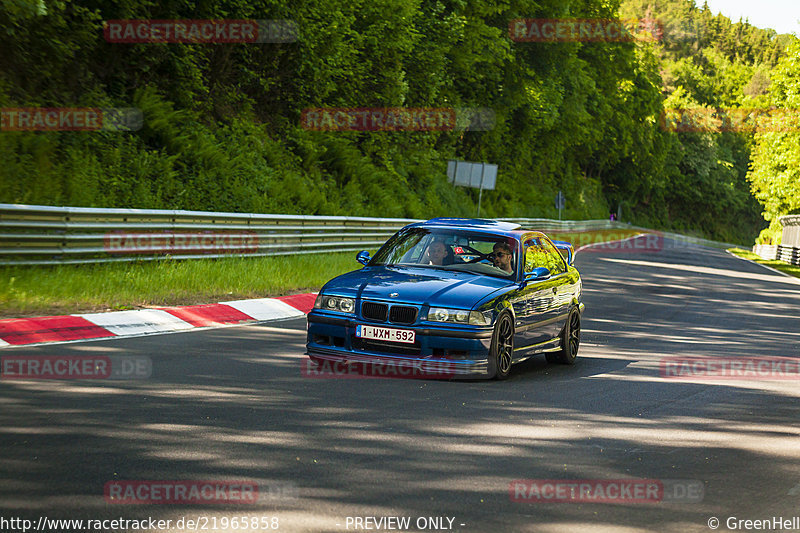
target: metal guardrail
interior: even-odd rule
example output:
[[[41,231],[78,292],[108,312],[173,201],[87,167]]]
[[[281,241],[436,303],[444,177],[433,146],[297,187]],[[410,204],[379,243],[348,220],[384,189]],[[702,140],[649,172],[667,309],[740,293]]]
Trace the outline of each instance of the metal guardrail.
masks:
[[[161,259],[168,257],[179,259],[280,255],[330,251],[354,251],[379,246],[402,226],[415,221],[411,219],[230,213],[170,210],[117,209],[0,204],[0,265],[91,263]]]
[[[163,210],[62,207],[10,204],[0,204],[0,265],[31,265],[92,263],[162,259],[166,258],[183,259],[279,255],[348,251],[376,248],[403,226],[419,221],[415,219],[261,214]],[[647,229],[607,220],[564,221],[536,218],[511,218],[502,220],[519,223],[529,228],[562,232],[621,229],[651,231]],[[694,244],[717,245],[721,244],[664,232],[663,235]]]

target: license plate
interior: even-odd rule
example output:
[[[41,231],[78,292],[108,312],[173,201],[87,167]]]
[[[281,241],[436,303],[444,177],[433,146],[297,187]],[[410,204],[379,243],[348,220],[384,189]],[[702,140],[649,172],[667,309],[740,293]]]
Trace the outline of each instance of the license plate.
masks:
[[[415,342],[415,331],[399,329],[358,325],[356,328],[356,337],[368,339],[381,340],[393,342],[398,342],[412,344]]]

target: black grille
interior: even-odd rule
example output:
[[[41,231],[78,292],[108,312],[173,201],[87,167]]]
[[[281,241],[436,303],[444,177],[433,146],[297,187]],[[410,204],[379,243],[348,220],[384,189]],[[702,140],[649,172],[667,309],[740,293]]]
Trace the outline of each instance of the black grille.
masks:
[[[417,308],[405,306],[392,306],[390,310],[390,322],[402,324],[413,324],[417,315]]]
[[[351,337],[352,347],[356,350],[361,350],[376,353],[381,353],[399,355],[404,355],[419,356],[421,352],[420,346],[416,343],[412,344],[394,343],[385,343],[368,339],[364,339],[353,336]]]
[[[362,316],[367,319],[379,321],[386,321],[387,317],[387,311],[388,307],[386,304],[371,302],[363,302],[361,309]]]

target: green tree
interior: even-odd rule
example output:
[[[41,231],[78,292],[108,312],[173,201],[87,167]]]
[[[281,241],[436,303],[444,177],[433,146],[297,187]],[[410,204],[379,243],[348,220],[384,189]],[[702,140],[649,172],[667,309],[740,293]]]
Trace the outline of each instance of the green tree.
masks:
[[[776,242],[779,238],[781,227],[778,221],[779,216],[800,212],[800,137],[797,111],[800,107],[800,40],[790,46],[786,55],[779,63],[772,73],[771,102],[775,107],[775,116],[784,116],[785,120],[776,122],[773,126],[777,131],[762,131],[756,134],[756,142],[751,161],[752,170],[747,176],[751,183],[753,193],[764,208],[764,218],[770,222],[769,228],[763,232],[759,239],[763,242]]]

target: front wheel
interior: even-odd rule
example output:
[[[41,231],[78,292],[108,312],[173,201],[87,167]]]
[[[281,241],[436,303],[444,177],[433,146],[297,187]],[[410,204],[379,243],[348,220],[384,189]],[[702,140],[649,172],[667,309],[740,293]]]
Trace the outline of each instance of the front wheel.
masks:
[[[557,352],[546,353],[547,362],[571,365],[575,363],[580,342],[580,337],[581,319],[578,307],[573,307],[570,312],[561,334],[561,350]]]
[[[498,380],[503,380],[508,378],[511,370],[513,351],[513,345],[514,327],[513,320],[510,314],[504,313],[498,319],[495,325],[489,357],[489,375]]]

